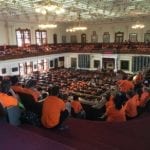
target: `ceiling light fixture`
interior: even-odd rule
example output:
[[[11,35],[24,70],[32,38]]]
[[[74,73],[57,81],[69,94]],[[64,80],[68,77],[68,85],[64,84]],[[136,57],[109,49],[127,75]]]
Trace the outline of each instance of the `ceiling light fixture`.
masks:
[[[57,28],[57,25],[55,24],[41,24],[40,23],[39,28],[44,29],[48,29]]]
[[[73,27],[69,28],[66,29],[66,32],[70,32],[83,31],[87,30],[87,27],[85,26],[81,26],[81,20],[80,22],[81,18],[80,14],[79,13],[78,21],[78,25]]]
[[[135,29],[142,29],[146,26],[143,24],[141,24],[138,20],[137,23],[131,26],[133,27],[130,28]]]
[[[44,15],[48,13],[48,12],[55,13],[58,15],[61,14],[65,13],[65,8],[64,10],[63,6],[56,5],[54,4],[50,1],[47,3],[40,3],[35,5],[35,12],[40,13]]]

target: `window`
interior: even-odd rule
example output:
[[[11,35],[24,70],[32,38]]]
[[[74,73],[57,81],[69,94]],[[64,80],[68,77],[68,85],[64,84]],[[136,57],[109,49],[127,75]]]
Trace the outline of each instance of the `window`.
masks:
[[[133,56],[132,59],[132,72],[136,72],[142,70],[144,68],[149,68],[150,64],[150,57],[148,56]]]
[[[47,44],[47,31],[43,30],[36,30],[35,32],[36,40],[36,44],[39,45],[43,45]]]
[[[54,44],[57,44],[57,34],[53,34],[53,40]]]
[[[2,68],[2,74],[5,74],[6,72],[6,68]]]
[[[120,65],[122,67],[119,69],[124,70],[129,70],[129,61],[127,60],[121,60],[120,64],[121,63]]]
[[[81,42],[82,44],[86,43],[86,34],[81,34]]]
[[[53,62],[55,61],[51,60],[50,63],[50,67],[53,67],[54,63]]]
[[[91,36],[91,42],[93,43],[97,43],[98,41],[98,37],[96,33],[96,31],[93,31],[92,35]]]
[[[37,69],[37,64],[34,64],[34,69]]]
[[[110,41],[110,36],[109,32],[104,32],[103,37],[103,43],[109,43]]]
[[[63,44],[66,43],[66,36],[62,36],[62,42]]]
[[[144,35],[144,42],[146,43],[150,43],[150,31],[148,30]]]
[[[13,69],[12,67],[12,72],[14,72],[18,71],[18,67],[14,67]]]
[[[98,60],[94,60],[94,68],[99,68],[100,66],[100,61]]]
[[[130,32],[129,37],[130,42],[137,42],[137,34],[135,33],[131,33]]]
[[[18,47],[21,47],[26,46],[31,44],[31,40],[30,31],[29,29],[17,29],[16,32],[17,43]]]
[[[71,35],[70,40],[71,43],[77,43],[77,39],[76,35]]]
[[[82,55],[82,54],[78,56],[78,66],[81,68],[90,68],[90,55]]]
[[[77,66],[77,58],[71,58],[71,68],[76,68]]]
[[[124,38],[124,33],[122,32],[119,32],[115,33],[115,42],[119,43],[123,42]]]

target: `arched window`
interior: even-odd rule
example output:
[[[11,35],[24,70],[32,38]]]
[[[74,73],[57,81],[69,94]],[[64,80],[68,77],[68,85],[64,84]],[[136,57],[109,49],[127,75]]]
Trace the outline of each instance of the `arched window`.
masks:
[[[124,33],[122,32],[116,32],[115,35],[115,42],[120,43],[124,41]]]
[[[148,30],[144,35],[144,42],[146,43],[150,43],[150,30]]]
[[[30,30],[28,29],[22,29],[18,28],[20,29],[16,29],[16,33],[17,45],[20,47],[27,46],[31,44],[31,37]]]
[[[53,40],[54,44],[57,44],[57,34],[53,34]]]
[[[81,42],[82,44],[86,43],[86,34],[82,33],[84,34],[81,34]]]
[[[47,31],[45,30],[39,30],[39,29],[35,31],[36,44],[39,45],[43,45],[47,44]]]
[[[137,33],[130,33],[129,36],[129,41],[132,42],[137,42]]]
[[[91,36],[91,42],[93,43],[97,43],[98,41],[98,37],[96,31],[93,31],[92,35]]]
[[[103,37],[103,43],[109,43],[110,41],[110,36],[109,32],[104,32]]]

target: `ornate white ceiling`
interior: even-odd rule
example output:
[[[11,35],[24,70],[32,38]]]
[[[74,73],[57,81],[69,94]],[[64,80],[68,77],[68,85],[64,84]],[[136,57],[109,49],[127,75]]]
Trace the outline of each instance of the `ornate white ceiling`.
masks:
[[[3,20],[22,21],[22,20],[26,22],[55,22],[68,22],[75,21],[78,19],[79,15],[82,20],[88,22],[101,20],[99,21],[108,20],[120,20],[129,18],[140,17],[149,17],[150,15],[150,0],[0,0],[0,19]],[[35,11],[35,8],[40,5],[52,5],[50,4],[56,5],[65,9],[65,12],[62,14],[56,14],[55,11],[49,12],[48,12],[44,15]]]

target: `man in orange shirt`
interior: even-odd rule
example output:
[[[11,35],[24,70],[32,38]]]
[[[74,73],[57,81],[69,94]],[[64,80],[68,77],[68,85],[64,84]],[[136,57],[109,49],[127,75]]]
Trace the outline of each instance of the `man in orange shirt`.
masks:
[[[64,129],[64,126],[62,124],[66,118],[67,118],[69,113],[67,112],[69,111],[65,110],[65,104],[63,100],[58,97],[59,91],[59,87],[56,86],[51,89],[51,93],[50,93],[51,95],[47,97],[43,103],[42,115],[41,120],[43,126],[47,128],[55,128]]]

